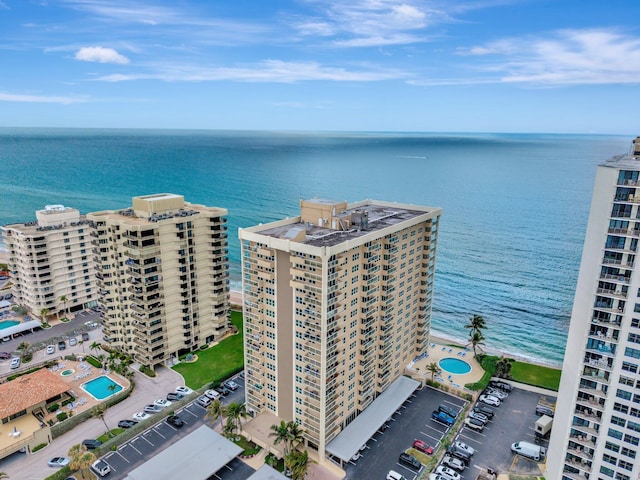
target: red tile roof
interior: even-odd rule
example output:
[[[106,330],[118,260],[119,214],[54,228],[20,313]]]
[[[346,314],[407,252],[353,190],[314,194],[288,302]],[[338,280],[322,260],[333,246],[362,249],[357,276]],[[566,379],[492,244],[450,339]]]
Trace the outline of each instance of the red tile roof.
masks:
[[[66,383],[57,375],[44,368],[32,373],[21,376],[13,380],[0,385],[0,419],[8,417],[13,414],[34,406],[46,400],[69,390],[71,386]]]

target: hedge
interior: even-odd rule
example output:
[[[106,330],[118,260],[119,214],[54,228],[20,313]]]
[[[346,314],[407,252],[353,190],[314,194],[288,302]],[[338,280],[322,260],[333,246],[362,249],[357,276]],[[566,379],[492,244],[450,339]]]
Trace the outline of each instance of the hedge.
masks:
[[[97,359],[91,355],[89,355],[86,357],[86,361],[93,366],[97,368],[103,368],[103,364]]]

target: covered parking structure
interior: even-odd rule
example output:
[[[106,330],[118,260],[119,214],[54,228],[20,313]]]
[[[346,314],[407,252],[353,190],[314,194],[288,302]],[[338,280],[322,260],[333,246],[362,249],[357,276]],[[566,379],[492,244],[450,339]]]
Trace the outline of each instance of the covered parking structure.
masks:
[[[191,480],[206,480],[236,457],[243,449],[214,431],[207,425],[203,425],[129,473],[125,480],[142,480],[166,478],[183,478]]]
[[[1,337],[7,337],[11,336],[15,334],[22,333],[26,331],[32,331],[37,328],[42,328],[42,324],[41,321],[35,320],[24,322],[17,325],[5,328],[0,331]]]
[[[272,467],[266,464],[264,464],[254,473],[246,480],[288,480],[288,477],[287,477]]]
[[[330,442],[326,448],[327,453],[343,462],[348,462],[358,451],[403,404],[420,385],[420,382],[407,377],[401,376],[395,381],[368,407],[335,438]]]

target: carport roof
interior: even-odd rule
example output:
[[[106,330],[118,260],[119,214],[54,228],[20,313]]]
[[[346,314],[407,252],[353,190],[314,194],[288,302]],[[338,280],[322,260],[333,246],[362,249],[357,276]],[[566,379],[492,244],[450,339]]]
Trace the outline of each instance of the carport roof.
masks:
[[[14,334],[19,333],[36,328],[41,328],[42,324],[41,321],[35,320],[24,322],[14,326],[6,328],[1,330],[2,337],[9,336]]]
[[[258,469],[255,473],[250,476],[247,480],[287,480],[287,477],[282,474],[275,469],[268,465],[264,464],[263,466]]]
[[[345,461],[350,460],[358,451],[375,433],[381,426],[409,397],[418,387],[421,383],[402,375],[395,381],[368,407],[335,438],[328,445],[325,451]]]
[[[242,448],[218,434],[207,426],[203,425],[129,473],[125,480],[146,480],[156,478],[186,478],[190,480],[205,480],[223,467],[241,452]]]

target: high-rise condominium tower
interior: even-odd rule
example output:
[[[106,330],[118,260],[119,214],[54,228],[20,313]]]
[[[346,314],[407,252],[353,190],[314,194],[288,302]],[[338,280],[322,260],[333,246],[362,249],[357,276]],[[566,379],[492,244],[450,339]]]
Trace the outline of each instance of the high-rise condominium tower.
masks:
[[[640,477],[640,284],[639,263],[636,259],[640,234],[640,138],[636,138],[631,153],[614,157],[598,166],[590,213],[577,285],[548,457],[546,479],[598,479],[635,480]]]
[[[240,230],[244,304],[246,396],[247,408],[255,413],[270,412],[281,420],[298,422],[304,431],[307,445],[317,450],[323,459],[327,444],[374,401],[401,374],[408,363],[428,348],[437,230],[441,209],[367,200],[353,205],[315,199],[301,202],[301,216]]]
[[[191,351],[220,338],[228,331],[228,308],[229,302],[226,209],[186,203],[182,195],[158,194],[132,198],[132,207],[124,210],[94,212],[86,216],[92,223],[92,243],[97,273],[97,279],[104,322],[104,336],[113,345],[134,356],[137,362],[150,366],[170,362],[180,354]]]
[[[78,210],[60,205],[50,205],[36,212],[36,221],[3,226],[4,239],[9,255],[9,267],[11,271],[12,291],[17,304],[27,307],[33,314],[40,316],[44,308],[50,313],[64,316],[65,312],[78,310],[96,305],[97,295],[94,269],[90,241],[90,229],[86,219]]]

